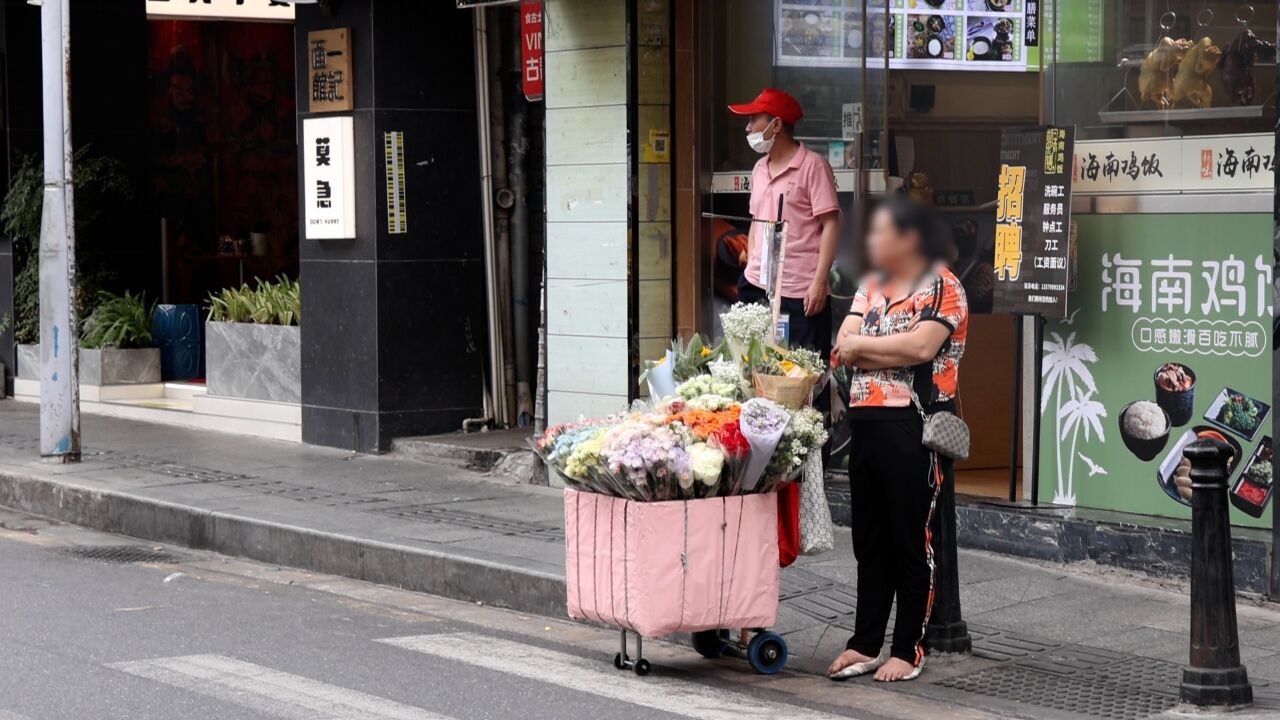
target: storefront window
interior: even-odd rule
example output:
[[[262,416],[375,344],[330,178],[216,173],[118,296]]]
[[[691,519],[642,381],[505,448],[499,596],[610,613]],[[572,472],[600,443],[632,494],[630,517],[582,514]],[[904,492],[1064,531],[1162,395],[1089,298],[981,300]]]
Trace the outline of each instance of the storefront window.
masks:
[[[1191,484],[1182,450],[1197,439],[1210,438],[1230,446],[1228,491],[1234,525],[1269,527],[1273,489],[1270,426],[1273,309],[1273,229],[1276,5],[1190,0],[1060,0],[1050,5],[1052,34],[1046,61],[1046,107],[1051,123],[1076,127],[1073,169],[1073,258],[1067,318],[1050,318],[1045,328],[1038,497],[1039,501],[1186,519],[1190,514]]]
[[[804,109],[804,119],[796,126],[797,139],[825,157],[835,172],[842,217],[841,257],[837,259],[834,307],[837,313],[845,310],[853,289],[862,206],[858,199],[883,189],[880,154],[884,125],[885,81],[888,43],[883,20],[867,26],[866,17],[886,17],[884,0],[879,0],[880,12],[869,11],[865,0],[713,0],[700,10],[699,53],[707,95],[699,100],[704,176],[710,175],[711,191],[704,199],[702,211],[722,216],[703,223],[710,244],[723,251],[721,237],[748,232],[748,224],[737,218],[747,217],[751,170],[760,157],[745,142],[744,119],[730,113],[725,105],[750,101],[765,87],[781,88],[795,96]],[[708,286],[717,290],[703,299],[703,326],[714,332],[718,313],[735,298],[734,286],[741,271],[731,251],[716,253],[715,263],[706,263],[712,274]],[[864,61],[867,48],[879,48],[879,57]]]
[[[1075,124],[1080,139],[1186,136],[1269,132],[1273,126],[1276,79],[1275,53],[1276,3],[1249,3],[1195,0],[1058,0],[1048,5],[1052,53],[1046,80],[1046,106],[1054,124]]]

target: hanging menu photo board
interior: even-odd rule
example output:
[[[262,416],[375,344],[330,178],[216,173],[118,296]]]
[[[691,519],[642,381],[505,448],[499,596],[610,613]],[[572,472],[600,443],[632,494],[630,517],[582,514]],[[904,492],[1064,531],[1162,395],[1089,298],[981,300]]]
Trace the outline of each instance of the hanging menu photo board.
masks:
[[[860,67],[864,55],[876,59],[887,57],[890,68],[986,71],[1028,71],[1029,67],[1026,49],[1040,44],[1037,28],[1039,0],[890,0],[867,4],[865,15],[862,0],[775,0],[777,66]]]
[[[997,313],[1030,314],[1061,318],[1067,315],[1067,296],[1070,274],[1071,200],[1074,127],[1008,128],[1002,132],[1001,157],[995,228],[993,311]]]

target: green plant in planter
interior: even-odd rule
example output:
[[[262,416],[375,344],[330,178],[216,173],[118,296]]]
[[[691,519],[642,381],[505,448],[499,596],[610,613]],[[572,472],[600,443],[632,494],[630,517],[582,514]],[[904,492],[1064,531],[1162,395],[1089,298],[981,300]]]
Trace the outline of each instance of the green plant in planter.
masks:
[[[122,164],[113,158],[89,155],[89,149],[86,145],[75,152],[73,178],[75,190],[76,269],[76,291],[78,316],[83,318],[91,314],[103,288],[110,278],[105,259],[93,239],[94,226],[108,213],[122,211],[132,192]],[[14,331],[16,343],[33,344],[39,341],[39,269],[38,254],[44,186],[42,165],[34,157],[23,157],[10,183],[9,189],[0,208],[0,230],[12,240],[16,272],[14,284]]]
[[[210,308],[208,319],[215,322],[249,323],[291,326],[300,324],[300,282],[292,280],[285,276],[281,276],[274,282],[257,279],[257,287],[252,289],[246,284],[236,288],[228,288],[210,295]]]
[[[86,348],[143,348],[152,346],[151,325],[153,307],[147,305],[142,294],[135,296],[128,291],[122,296],[106,293],[100,293],[95,311],[83,323],[80,344]]]

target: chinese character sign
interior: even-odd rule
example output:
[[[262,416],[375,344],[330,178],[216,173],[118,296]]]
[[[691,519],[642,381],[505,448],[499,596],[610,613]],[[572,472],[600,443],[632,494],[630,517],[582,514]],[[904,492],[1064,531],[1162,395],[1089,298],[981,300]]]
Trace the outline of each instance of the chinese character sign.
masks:
[[[542,99],[544,92],[543,3],[539,0],[523,0],[520,5],[522,81],[523,92],[528,100],[533,101]]]
[[[351,59],[349,30],[343,28],[309,32],[307,53],[309,105],[310,112],[350,111],[354,106],[354,92]]]
[[[1228,486],[1233,524],[1269,527],[1270,474],[1249,469],[1271,437],[1272,389],[1273,299],[1272,216],[1266,213],[1084,215],[1078,217],[1078,286],[1070,292],[1071,315],[1045,324],[1041,394],[1040,501],[1178,518],[1190,517],[1187,495],[1177,483],[1183,447],[1198,437],[1223,438],[1233,450]]]
[[[295,16],[293,4],[284,0],[146,0],[146,11],[148,16],[163,19],[226,20],[259,21],[293,21]]]
[[[1035,127],[1005,130],[1002,137],[1000,174],[998,180],[993,266],[995,274],[993,311],[998,313],[1029,314],[1062,317],[1067,313],[1067,292],[1070,281],[1070,211],[1072,186],[1073,128]]]
[[[1186,192],[1270,191],[1274,185],[1276,157],[1272,134],[1239,134],[1231,135],[1084,141],[1076,145],[1073,166],[1076,193],[1092,195]]]
[[[304,226],[306,239],[355,239],[355,198],[353,121],[350,116],[304,118],[302,148],[304,199]]]

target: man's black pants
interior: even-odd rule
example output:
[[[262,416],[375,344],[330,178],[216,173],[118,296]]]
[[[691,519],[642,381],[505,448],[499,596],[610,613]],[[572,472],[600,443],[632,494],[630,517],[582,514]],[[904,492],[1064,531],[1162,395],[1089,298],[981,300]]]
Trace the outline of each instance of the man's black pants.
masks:
[[[853,548],[857,562],[857,600],[855,630],[846,647],[869,657],[877,657],[882,649],[891,608],[896,595],[897,611],[890,655],[916,665],[923,661],[925,632],[934,598],[934,567],[929,526],[941,483],[953,481],[951,461],[922,446],[923,421],[914,411],[879,408],[849,411],[850,433],[850,474]]]
[[[829,299],[823,311],[811,317],[804,315],[804,299],[783,298],[780,304],[780,313],[789,317],[789,347],[804,347],[818,352],[825,363],[829,359],[831,350],[832,322],[832,313]],[[743,278],[739,283],[739,298],[740,302],[765,304],[768,302],[766,292]]]

